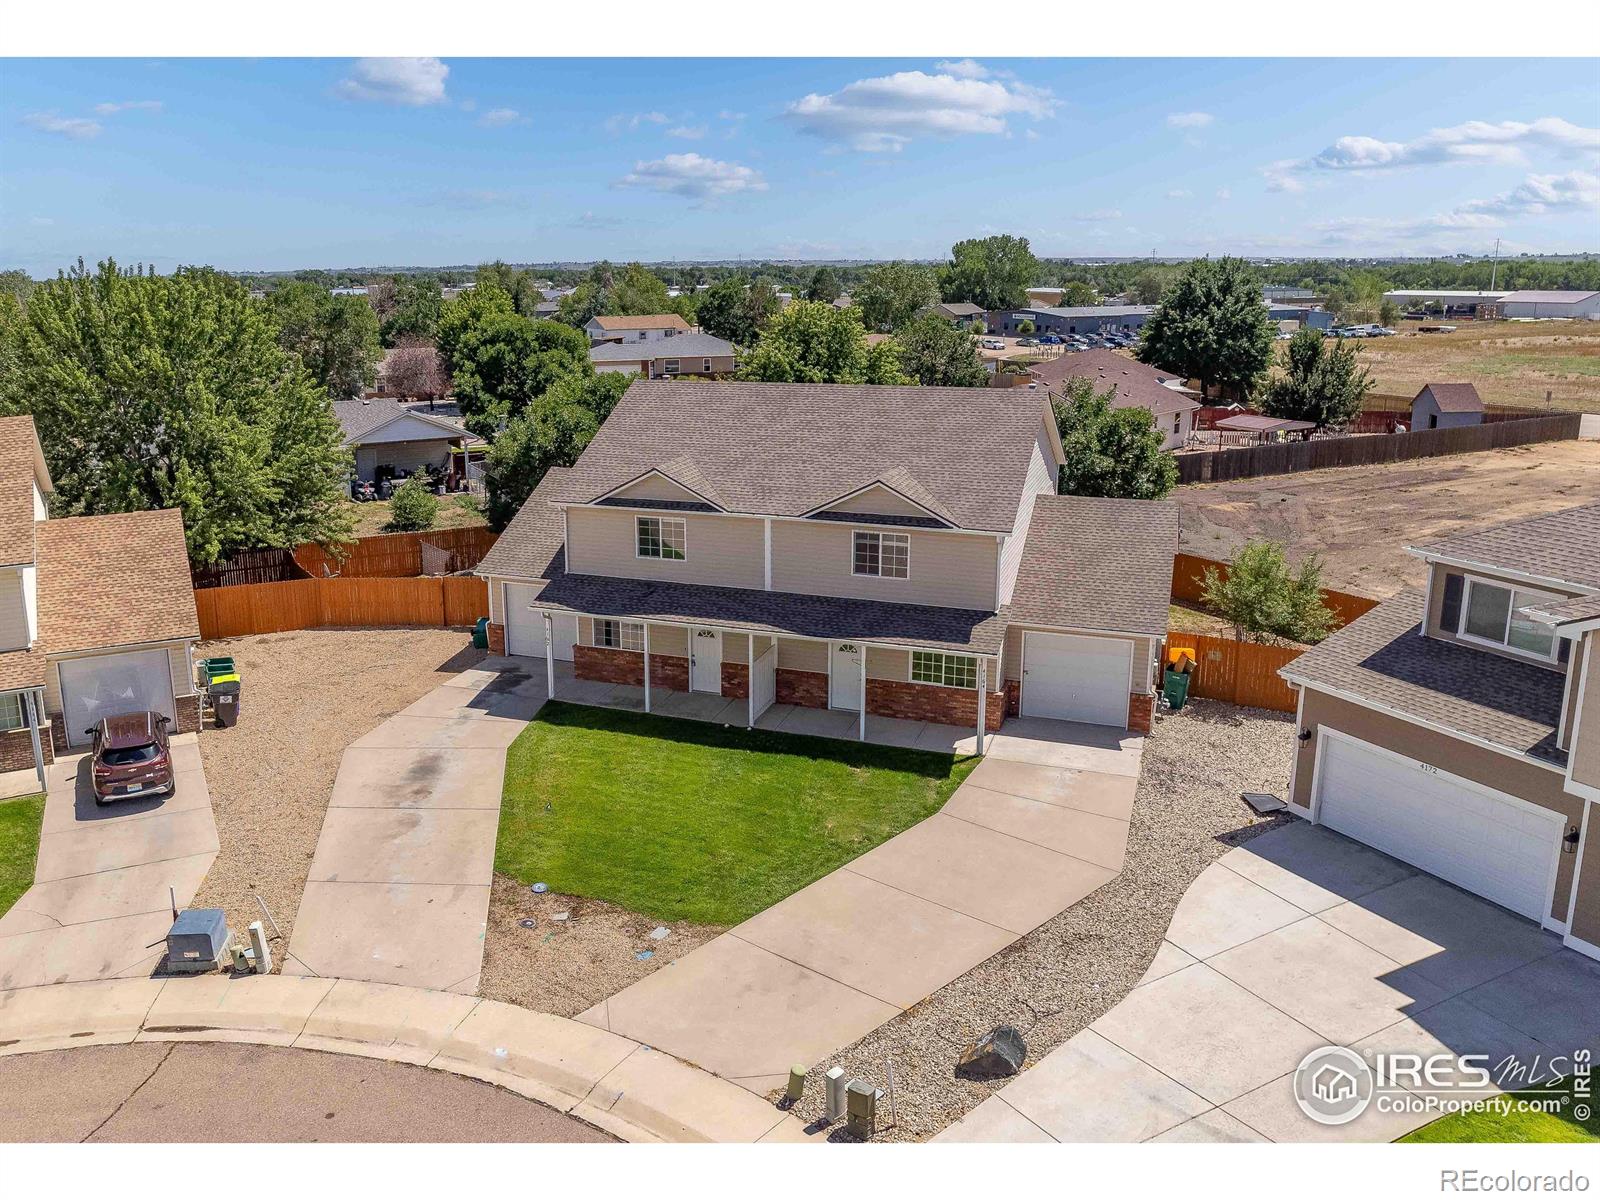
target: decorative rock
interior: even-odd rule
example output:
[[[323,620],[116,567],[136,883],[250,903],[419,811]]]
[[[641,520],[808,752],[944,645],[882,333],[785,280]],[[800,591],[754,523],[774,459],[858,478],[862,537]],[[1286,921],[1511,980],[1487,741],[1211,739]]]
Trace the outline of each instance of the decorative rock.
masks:
[[[986,1080],[1012,1076],[1018,1073],[1026,1056],[1026,1045],[1019,1031],[1010,1025],[999,1025],[964,1050],[955,1069],[955,1074],[961,1078],[971,1080]]]
[[[664,939],[669,936],[669,931],[666,927],[658,926],[650,932],[649,936],[653,939],[659,941]]]
[[[551,920],[557,922],[567,922],[570,918],[570,912],[564,911],[552,915]]]

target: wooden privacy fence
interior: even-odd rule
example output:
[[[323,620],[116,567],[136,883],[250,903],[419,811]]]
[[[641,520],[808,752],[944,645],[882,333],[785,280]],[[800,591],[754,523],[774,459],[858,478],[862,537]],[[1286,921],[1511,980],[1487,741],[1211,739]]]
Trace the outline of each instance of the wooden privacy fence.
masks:
[[[1203,603],[1203,583],[1205,569],[1209,567],[1217,570],[1225,581],[1229,568],[1229,563],[1179,552],[1174,558],[1171,593],[1174,602],[1196,605]],[[1321,592],[1323,601],[1335,614],[1337,626],[1342,626],[1362,615],[1377,605],[1378,601],[1360,595],[1325,589]]]
[[[423,575],[424,571],[423,544],[434,547],[448,555],[447,570],[453,572],[469,570],[479,563],[498,538],[487,526],[470,526],[462,528],[379,535],[362,538],[344,547],[346,555],[343,559],[315,544],[301,545],[294,552],[294,560],[312,578],[332,577],[404,578]]]
[[[1168,636],[1167,648],[1188,647],[1195,651],[1196,663],[1190,683],[1190,695],[1276,711],[1291,712],[1296,711],[1296,695],[1276,672],[1301,654],[1300,648],[1267,645],[1205,635],[1171,632]]]
[[[415,626],[456,627],[470,625],[488,614],[487,581],[476,577],[443,576],[419,578],[321,578],[198,590],[194,593],[203,640],[322,627],[394,627]]]
[[[1577,438],[1582,414],[1565,414],[1499,421],[1473,426],[1413,431],[1403,434],[1345,437],[1181,454],[1178,458],[1180,484],[1223,481],[1337,467],[1370,465]]]

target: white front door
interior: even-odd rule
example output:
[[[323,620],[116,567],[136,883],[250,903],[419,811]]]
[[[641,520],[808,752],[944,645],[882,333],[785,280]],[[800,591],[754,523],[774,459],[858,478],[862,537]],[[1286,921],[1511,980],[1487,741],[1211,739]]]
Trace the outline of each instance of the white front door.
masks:
[[[70,745],[82,745],[90,740],[89,730],[102,718],[151,710],[176,719],[175,701],[168,654],[164,649],[151,650],[62,660],[58,665],[66,736]]]
[[[721,678],[720,674],[722,658],[721,633],[715,630],[694,627],[690,632],[690,690],[698,692],[721,694]]]
[[[829,703],[831,708],[858,711],[861,705],[861,685],[862,665],[865,648],[858,643],[847,642],[834,644],[831,650],[830,695]]]
[[[1022,661],[1023,675],[1020,709],[1022,715],[1126,728],[1128,716],[1134,643],[1119,639],[1025,632]]]
[[[1370,744],[1325,730],[1321,737],[1315,777],[1314,820],[1391,855],[1542,924],[1549,914],[1564,822],[1560,815]]]

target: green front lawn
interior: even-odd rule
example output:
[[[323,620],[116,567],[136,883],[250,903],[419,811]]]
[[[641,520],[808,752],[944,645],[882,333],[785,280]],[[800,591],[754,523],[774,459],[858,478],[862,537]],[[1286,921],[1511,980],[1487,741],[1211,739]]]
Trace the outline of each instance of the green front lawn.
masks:
[[[1600,1115],[1596,1111],[1596,1085],[1591,1083],[1588,1097],[1573,1098],[1570,1094],[1572,1079],[1568,1077],[1553,1084],[1507,1095],[1506,1100],[1533,1103],[1551,1100],[1554,1090],[1567,1093],[1561,1113],[1523,1110],[1504,1112],[1492,1110],[1468,1111],[1445,1116],[1399,1139],[1403,1143],[1544,1143],[1600,1141]],[[1585,1110],[1581,1118],[1576,1110],[1581,1106]]]
[[[724,925],[741,922],[935,812],[977,763],[976,758],[745,729],[551,701],[513,744],[508,754],[495,869],[526,883],[545,881],[553,891],[602,898],[657,919]]]
[[[34,881],[35,864],[46,797],[41,793],[7,800],[0,800],[0,915],[4,915]]]

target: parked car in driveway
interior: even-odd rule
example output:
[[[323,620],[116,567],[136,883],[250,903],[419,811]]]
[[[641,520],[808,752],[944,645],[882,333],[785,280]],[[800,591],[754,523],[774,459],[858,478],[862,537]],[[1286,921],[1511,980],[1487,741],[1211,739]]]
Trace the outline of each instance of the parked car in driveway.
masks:
[[[997,338],[984,338],[981,343],[982,349],[993,350],[1002,350],[1006,349],[1004,340]]]
[[[1022,346],[1032,346],[1040,344],[1037,339],[1030,337],[1023,337],[1018,340],[1017,345]]]
[[[168,728],[172,720],[160,712],[144,711],[104,718],[87,732],[92,736],[91,767],[92,790],[97,806],[114,800],[168,794],[175,790],[175,779],[170,756]]]

